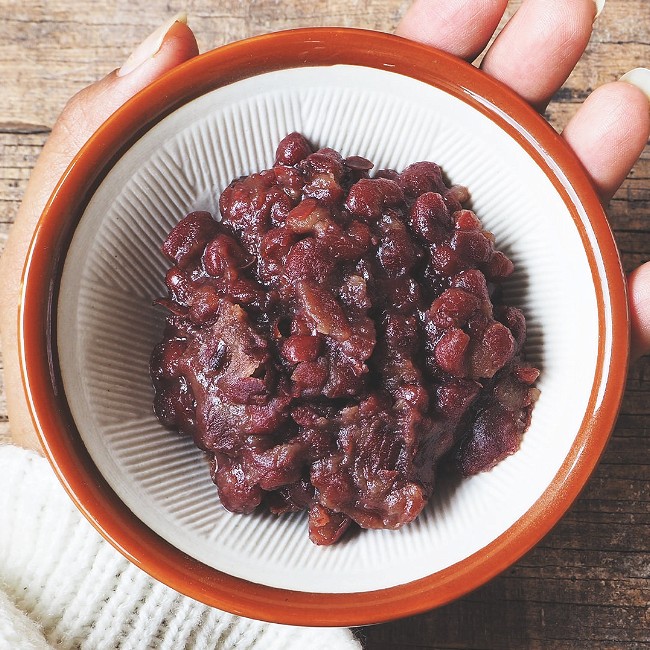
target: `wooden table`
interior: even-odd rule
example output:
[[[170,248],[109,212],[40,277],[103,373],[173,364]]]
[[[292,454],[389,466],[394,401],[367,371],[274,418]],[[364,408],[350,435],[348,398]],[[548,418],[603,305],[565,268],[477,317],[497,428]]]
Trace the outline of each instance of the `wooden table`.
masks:
[[[619,421],[600,465],[581,496],[557,527],[533,550],[501,576],[457,602],[427,614],[358,631],[369,650],[383,649],[508,648],[650,648],[650,439],[650,361],[646,358],[630,369],[627,391]],[[122,63],[134,45],[179,7],[160,0],[115,0],[107,5],[89,0],[0,0],[0,247],[1,251],[32,167],[58,113],[72,94]],[[392,31],[409,3],[405,0],[240,0],[189,0],[185,6],[202,50],[265,31],[316,25],[343,25]],[[598,19],[589,50],[547,113],[555,126],[561,128],[590,90],[635,67],[650,65],[650,0],[608,0],[604,14]],[[613,200],[609,211],[627,270],[650,257],[650,149]],[[3,390],[0,383],[0,439],[7,439],[9,429]]]

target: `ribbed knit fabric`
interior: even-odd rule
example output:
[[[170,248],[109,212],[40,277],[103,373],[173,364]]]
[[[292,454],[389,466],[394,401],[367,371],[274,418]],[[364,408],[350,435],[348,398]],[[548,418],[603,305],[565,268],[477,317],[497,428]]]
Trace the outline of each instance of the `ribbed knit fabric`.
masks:
[[[109,650],[249,649],[272,650],[357,650],[361,646],[348,629],[300,628],[262,623],[234,616],[206,606],[180,594],[154,580],[130,563],[101,538],[77,510],[64,492],[46,460],[36,454],[8,445],[0,445],[0,650],[41,650],[53,647],[58,649]]]

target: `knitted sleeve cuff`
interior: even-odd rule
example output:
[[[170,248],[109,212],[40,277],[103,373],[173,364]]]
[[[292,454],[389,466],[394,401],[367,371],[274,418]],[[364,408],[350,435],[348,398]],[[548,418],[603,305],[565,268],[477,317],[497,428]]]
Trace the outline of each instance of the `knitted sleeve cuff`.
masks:
[[[265,650],[358,650],[360,645],[350,630],[289,627],[244,619],[209,607],[180,594],[156,581],[128,561],[104,541],[76,509],[55,477],[47,461],[34,453],[8,445],[0,445],[0,586],[7,592],[0,595],[0,647],[35,649],[54,647],[61,649],[86,648],[97,650],[113,650],[117,648],[194,649],[201,650],[211,648],[246,650],[257,648]],[[3,634],[19,638],[19,643],[4,643]]]
[[[20,648],[24,650],[54,650],[47,642],[37,624],[16,608],[5,593],[0,590],[0,648]]]

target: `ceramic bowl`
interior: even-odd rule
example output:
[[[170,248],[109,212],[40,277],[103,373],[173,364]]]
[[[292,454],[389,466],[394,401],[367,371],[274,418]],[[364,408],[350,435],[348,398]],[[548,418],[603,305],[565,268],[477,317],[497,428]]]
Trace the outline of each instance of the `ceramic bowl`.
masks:
[[[360,625],[404,616],[445,604],[484,583],[521,557],[558,521],[582,488],[598,460],[614,424],[624,385],[629,344],[624,280],[615,243],[596,195],[576,158],[544,120],[504,86],[447,54],[387,34],[345,29],[306,29],[267,35],[223,47],[184,64],[139,94],[104,124],[73,161],[40,220],[25,272],[21,322],[21,351],[25,385],[46,455],[74,501],[105,538],[146,572],[179,591],[221,609],[263,620],[305,625]],[[275,146],[284,135],[297,129],[316,145],[370,158],[379,167],[401,168],[420,159],[441,163],[450,182],[469,187],[472,207],[517,268],[505,287],[506,301],[522,308],[528,321],[528,359],[540,369],[540,398],[520,450],[489,472],[452,484],[442,482],[427,508],[414,523],[398,531],[364,531],[326,549],[309,543],[305,513],[278,518],[266,514],[234,515],[221,508],[204,457],[190,441],[162,428],[153,414],[148,362],[152,347],[160,338],[165,314],[151,302],[163,294],[166,263],[159,250],[167,232],[190,210],[206,209],[216,213],[219,193],[233,178],[271,166]]]

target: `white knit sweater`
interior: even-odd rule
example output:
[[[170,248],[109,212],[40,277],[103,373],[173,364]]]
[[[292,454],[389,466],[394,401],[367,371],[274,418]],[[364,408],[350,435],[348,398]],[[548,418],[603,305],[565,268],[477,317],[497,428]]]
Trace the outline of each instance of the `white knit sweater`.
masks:
[[[348,629],[301,628],[261,623],[227,614],[190,599],[157,582],[129,562],[104,541],[76,509],[65,493],[45,460],[36,454],[8,445],[0,445],[0,650],[84,649],[93,650],[207,649],[314,650],[353,650],[361,647]]]

